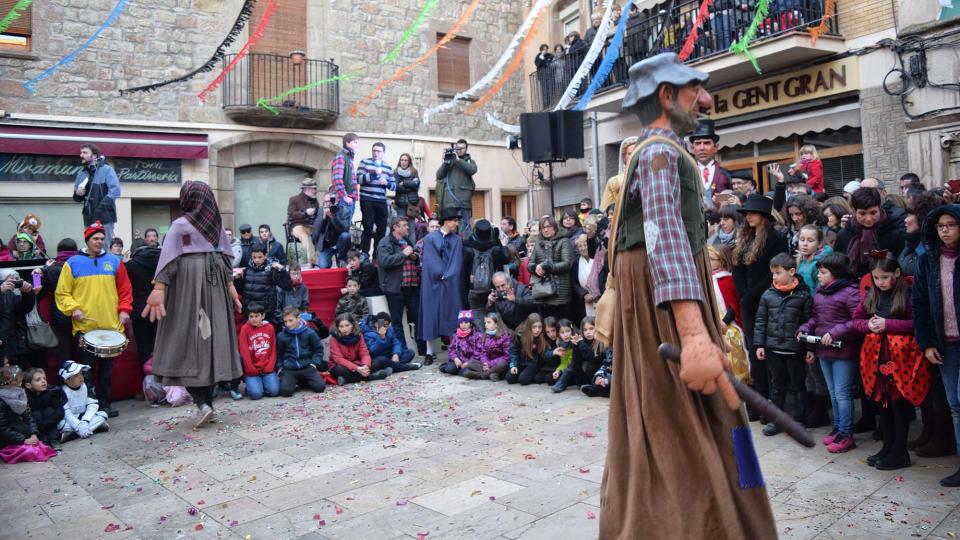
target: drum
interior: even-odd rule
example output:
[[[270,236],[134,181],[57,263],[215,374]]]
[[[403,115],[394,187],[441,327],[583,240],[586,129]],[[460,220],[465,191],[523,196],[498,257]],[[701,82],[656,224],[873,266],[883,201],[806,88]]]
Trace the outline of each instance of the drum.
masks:
[[[99,329],[91,331],[84,334],[80,340],[80,347],[84,350],[99,357],[110,358],[118,356],[124,352],[128,345],[128,341],[124,334],[116,331]]]

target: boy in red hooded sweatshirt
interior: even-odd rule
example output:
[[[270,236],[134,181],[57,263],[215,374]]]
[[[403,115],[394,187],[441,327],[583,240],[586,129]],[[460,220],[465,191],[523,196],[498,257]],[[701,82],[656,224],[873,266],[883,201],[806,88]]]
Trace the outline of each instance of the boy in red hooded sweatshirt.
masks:
[[[265,308],[260,304],[251,302],[248,306],[248,320],[241,328],[238,336],[240,353],[243,361],[244,378],[248,397],[252,400],[258,400],[264,396],[275,397],[280,393],[280,379],[275,369],[277,352],[275,331],[272,325],[265,322]]]

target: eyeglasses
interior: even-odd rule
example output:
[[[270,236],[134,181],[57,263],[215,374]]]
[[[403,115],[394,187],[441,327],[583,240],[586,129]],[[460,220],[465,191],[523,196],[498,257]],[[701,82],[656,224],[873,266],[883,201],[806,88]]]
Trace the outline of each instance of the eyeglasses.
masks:
[[[937,222],[936,227],[937,231],[945,231],[957,229],[960,225],[960,224],[956,223],[946,223],[942,224]]]

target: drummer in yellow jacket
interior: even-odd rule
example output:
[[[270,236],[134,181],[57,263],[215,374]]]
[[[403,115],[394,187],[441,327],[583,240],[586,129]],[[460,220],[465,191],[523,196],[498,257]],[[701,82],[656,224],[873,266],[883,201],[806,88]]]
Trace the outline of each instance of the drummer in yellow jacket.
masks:
[[[55,294],[57,308],[66,315],[71,316],[73,333],[78,340],[86,333],[95,330],[109,330],[121,333],[119,337],[123,340],[124,325],[130,318],[132,307],[132,287],[124,266],[118,257],[104,250],[105,229],[98,220],[84,230],[84,237],[87,247],[64,264]],[[82,363],[99,368],[95,389],[101,410],[106,411],[109,417],[116,417],[118,413],[110,408],[110,394],[112,375],[112,359],[99,356],[81,346]],[[92,384],[92,370],[84,372],[87,382]]]

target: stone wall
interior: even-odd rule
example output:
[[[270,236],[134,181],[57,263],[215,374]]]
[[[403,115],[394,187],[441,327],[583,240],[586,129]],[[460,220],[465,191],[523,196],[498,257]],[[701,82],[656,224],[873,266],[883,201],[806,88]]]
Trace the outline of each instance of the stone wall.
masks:
[[[218,91],[202,106],[195,97],[220,71],[202,74],[191,81],[172,85],[151,93],[119,97],[118,89],[164,80],[190,71],[205,62],[231,25],[242,2],[238,0],[152,0],[148,3],[131,1],[116,23],[105,31],[75,61],[36,86],[36,93],[29,96],[20,84],[40,73],[91,35],[115,5],[114,0],[38,0],[34,3],[33,48],[28,59],[0,55],[0,109],[12,112],[74,116],[173,121],[227,123]],[[489,126],[483,116],[486,110],[509,122],[516,122],[525,105],[523,73],[517,72],[499,95],[475,115],[464,116],[461,108],[435,116],[430,124],[422,125],[422,111],[449,98],[437,94],[437,69],[435,59],[416,69],[410,77],[386,89],[366,111],[367,117],[351,118],[346,111],[353,102],[373,89],[375,84],[431,47],[468,5],[468,0],[438,3],[419,32],[408,41],[397,60],[385,65],[379,64],[423,6],[420,0],[373,1],[369,0],[307,0],[308,55],[335,60],[343,72],[357,72],[357,78],[340,84],[341,117],[329,129],[347,131],[401,133],[493,140],[501,138],[502,132]],[[461,35],[471,38],[471,81],[477,81],[495,62],[523,20],[524,3],[511,0],[484,0]],[[246,31],[233,47],[234,52],[246,38]]]
[[[866,176],[879,178],[885,182],[889,188],[895,188],[901,175],[910,170],[907,149],[907,135],[905,125],[905,119],[898,97],[887,95],[881,87],[865,88],[860,91],[864,171]]]

